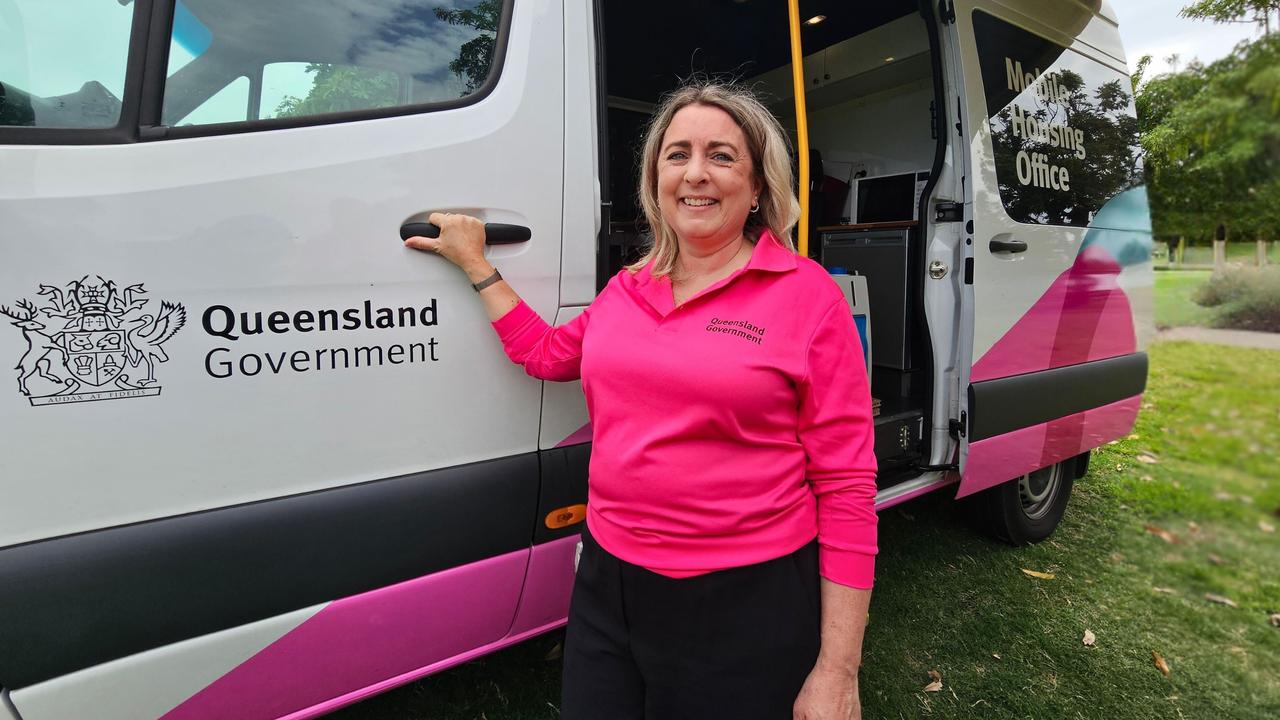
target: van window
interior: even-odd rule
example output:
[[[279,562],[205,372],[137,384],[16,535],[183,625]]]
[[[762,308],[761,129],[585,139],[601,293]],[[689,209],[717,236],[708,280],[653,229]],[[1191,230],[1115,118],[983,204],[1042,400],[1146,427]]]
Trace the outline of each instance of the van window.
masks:
[[[264,67],[259,118],[294,117],[327,113],[393,107],[399,103],[400,83],[396,73],[388,70],[350,65],[287,62],[270,64]],[[359,89],[359,92],[342,92],[342,88]]]
[[[51,128],[112,128],[119,122],[133,15],[133,6],[98,0],[6,0],[0,3],[0,125]]]
[[[469,0],[445,5],[438,0],[400,0],[390,3],[370,3],[365,0],[280,0],[269,3],[252,0],[179,0],[176,6],[170,48],[169,75],[164,94],[162,122],[170,126],[304,117],[440,103],[461,99],[482,88],[492,74],[503,0]],[[250,102],[242,104],[239,92],[220,98],[224,90],[242,76],[250,79]],[[212,102],[219,111],[192,112]]]
[[[975,10],[973,20],[1001,200],[1010,218],[1021,223],[1087,226],[1098,209],[1117,194],[1143,182],[1137,119],[1129,79],[1123,73],[986,13]]]
[[[242,75],[200,105],[178,123],[180,125],[194,125],[242,121],[247,117],[251,88],[249,79]]]

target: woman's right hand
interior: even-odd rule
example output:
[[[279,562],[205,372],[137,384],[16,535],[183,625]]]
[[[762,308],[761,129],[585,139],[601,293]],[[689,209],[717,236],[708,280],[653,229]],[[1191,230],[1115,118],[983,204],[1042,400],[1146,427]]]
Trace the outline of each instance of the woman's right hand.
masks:
[[[492,268],[484,258],[485,236],[484,222],[470,215],[446,213],[432,213],[427,220],[441,229],[438,238],[429,238],[421,236],[413,236],[404,241],[406,247],[428,252],[434,252],[464,270],[468,275],[479,274],[485,277],[492,272]]]

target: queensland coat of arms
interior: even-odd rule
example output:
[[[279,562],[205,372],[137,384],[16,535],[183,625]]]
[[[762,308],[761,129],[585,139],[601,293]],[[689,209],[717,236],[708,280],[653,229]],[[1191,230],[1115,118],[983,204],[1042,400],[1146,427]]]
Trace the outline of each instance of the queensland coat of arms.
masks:
[[[170,359],[162,346],[185,324],[186,314],[183,305],[161,300],[158,309],[149,309],[142,283],[118,290],[116,284],[99,276],[86,276],[61,287],[40,284],[38,293],[43,299],[39,303],[20,298],[13,306],[0,306],[0,313],[21,331],[28,347],[16,366],[19,392],[28,397],[33,406],[158,395],[161,387],[156,384],[155,366]]]

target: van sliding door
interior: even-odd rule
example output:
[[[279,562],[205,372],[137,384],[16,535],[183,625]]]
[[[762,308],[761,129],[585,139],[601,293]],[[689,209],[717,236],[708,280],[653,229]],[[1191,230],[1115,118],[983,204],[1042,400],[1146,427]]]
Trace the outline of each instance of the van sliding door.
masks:
[[[1129,431],[1135,419],[1146,378],[1146,362],[1134,320],[1134,306],[1145,307],[1150,290],[1150,229],[1138,151],[1133,103],[1114,22],[1075,3],[994,3],[981,0],[956,0],[950,30],[960,55],[969,167],[965,211],[969,235],[963,296],[965,321],[971,325],[971,352],[962,365],[963,408],[960,497],[1081,454]]]
[[[465,274],[440,257],[402,248],[401,224],[423,221],[431,210],[463,212],[530,230],[522,241],[488,246],[487,254],[535,310],[551,320],[559,301],[564,140],[564,47],[560,1],[304,0],[19,0],[0,3],[0,25],[19,34],[0,53],[0,312],[0,360],[30,368],[21,382],[6,369],[0,395],[0,684],[25,720],[311,717],[504,641],[513,629],[534,631],[564,614],[552,601],[520,600],[526,573],[570,579],[572,550],[550,571],[538,567],[533,541],[539,491],[540,384],[508,361]]]

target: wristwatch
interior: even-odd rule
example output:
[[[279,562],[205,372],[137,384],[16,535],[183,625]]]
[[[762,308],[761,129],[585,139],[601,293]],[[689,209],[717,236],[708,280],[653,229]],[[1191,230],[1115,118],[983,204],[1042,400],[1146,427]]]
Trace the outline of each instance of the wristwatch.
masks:
[[[472,284],[473,289],[478,292],[494,284],[503,279],[496,268],[491,275],[477,283]]]

